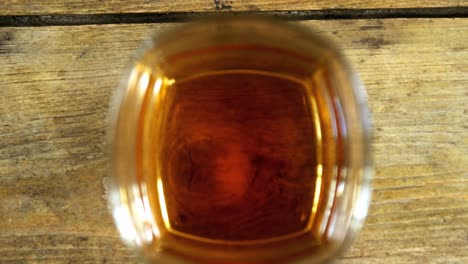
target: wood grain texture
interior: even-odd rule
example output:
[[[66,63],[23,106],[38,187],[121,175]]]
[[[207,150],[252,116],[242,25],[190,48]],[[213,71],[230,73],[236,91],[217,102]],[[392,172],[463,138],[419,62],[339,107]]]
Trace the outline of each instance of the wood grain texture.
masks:
[[[222,11],[277,11],[300,10],[338,9],[343,8],[350,9],[393,8],[449,7],[458,6],[468,6],[467,0],[405,0],[401,1],[397,0],[385,1],[351,0],[337,0],[333,1],[325,0],[301,0],[292,2],[287,0],[195,0],[188,1],[182,0],[136,0],[132,1],[118,0],[103,1],[97,0],[59,0],[55,1],[43,0],[29,1],[31,0],[8,0],[0,4],[0,15],[33,15],[56,14],[88,14],[111,13],[131,13],[154,12],[160,13],[169,12],[199,12]]]
[[[139,259],[121,244],[107,209],[104,186],[106,157],[103,151],[106,111],[110,94],[119,81],[134,50],[150,33],[171,28],[169,24],[147,25],[121,25],[20,28],[0,28],[0,174],[0,263],[138,263]],[[468,263],[468,105],[468,48],[467,41],[468,19],[385,19],[387,20],[313,21],[301,23],[314,28],[338,42],[359,71],[368,91],[374,126],[374,138],[372,142],[376,170],[373,201],[365,226],[358,238],[341,258],[340,263]]]

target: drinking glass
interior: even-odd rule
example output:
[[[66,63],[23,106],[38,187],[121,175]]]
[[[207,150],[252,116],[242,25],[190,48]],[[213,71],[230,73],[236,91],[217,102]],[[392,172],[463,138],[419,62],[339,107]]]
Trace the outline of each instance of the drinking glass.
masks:
[[[237,17],[219,17],[175,26],[153,37],[138,51],[130,71],[114,94],[109,117],[110,173],[113,179],[111,191],[111,206],[116,225],[124,241],[138,249],[148,262],[163,263],[324,263],[336,257],[360,228],[365,218],[370,201],[371,162],[369,148],[370,124],[364,88],[356,74],[334,44],[312,31],[297,24],[265,18]]]

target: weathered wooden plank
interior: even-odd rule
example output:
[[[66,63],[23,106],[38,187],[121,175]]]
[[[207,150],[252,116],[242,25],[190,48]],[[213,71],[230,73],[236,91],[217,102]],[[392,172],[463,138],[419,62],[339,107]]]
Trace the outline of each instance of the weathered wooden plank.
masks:
[[[285,0],[196,0],[189,1],[181,0],[162,0],[158,1],[148,0],[136,0],[132,1],[118,0],[103,1],[97,0],[86,0],[82,1],[66,0],[59,0],[55,1],[41,0],[32,1],[26,0],[11,0],[0,3],[0,15],[33,15],[56,14],[87,14],[110,13],[173,12],[199,12],[222,11],[272,11],[336,9],[353,9],[402,8],[441,7],[468,6],[467,0],[416,0],[412,1],[408,0],[400,1],[396,0],[386,1],[350,0],[337,0],[333,1],[325,0],[302,0],[293,2]]]
[[[106,159],[103,150],[106,111],[110,94],[119,81],[135,48],[152,32],[171,28],[172,24],[122,25],[21,28],[0,28],[0,174],[0,263],[37,262],[49,263],[78,262],[139,262],[120,242],[103,199]],[[468,109],[466,104],[468,79],[468,46],[465,40],[468,27],[468,19],[386,19],[387,20],[320,21],[300,22],[314,28],[338,42],[360,73],[367,88],[374,122],[373,148],[376,171],[373,202],[366,224],[358,239],[343,255],[341,263],[419,263],[423,262],[464,263],[468,258],[468,169]]]

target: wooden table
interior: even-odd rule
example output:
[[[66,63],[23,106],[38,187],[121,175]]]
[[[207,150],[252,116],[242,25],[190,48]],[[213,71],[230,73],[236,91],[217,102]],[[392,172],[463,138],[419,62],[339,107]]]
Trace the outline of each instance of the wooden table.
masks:
[[[358,70],[367,88],[374,126],[373,146],[375,167],[373,202],[365,226],[357,239],[341,257],[339,263],[468,263],[468,22],[467,0],[364,1],[360,0],[273,1],[269,0],[191,0],[76,1],[68,0],[4,0],[0,5],[0,263],[141,263],[140,259],[121,243],[106,205],[105,195],[108,179],[105,174],[106,158],[103,151],[105,119],[110,94],[121,78],[135,49],[152,33],[167,29],[189,17],[203,16],[213,12],[264,12],[285,17],[314,28],[337,42]]]

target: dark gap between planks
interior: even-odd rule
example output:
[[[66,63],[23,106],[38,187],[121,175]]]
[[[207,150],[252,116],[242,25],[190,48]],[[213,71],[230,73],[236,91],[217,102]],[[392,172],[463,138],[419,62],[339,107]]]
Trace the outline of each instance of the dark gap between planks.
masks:
[[[84,25],[107,24],[123,24],[156,23],[181,22],[207,17],[232,15],[231,16],[253,15],[260,16],[269,16],[289,20],[310,20],[343,19],[376,19],[399,18],[445,18],[468,17],[468,7],[443,7],[441,8],[410,8],[388,9],[338,9],[316,10],[284,11],[276,11],[232,12],[181,12],[159,13],[129,13],[107,14],[73,14],[63,15],[59,14],[49,15],[0,16],[0,27],[16,27],[49,26]]]

